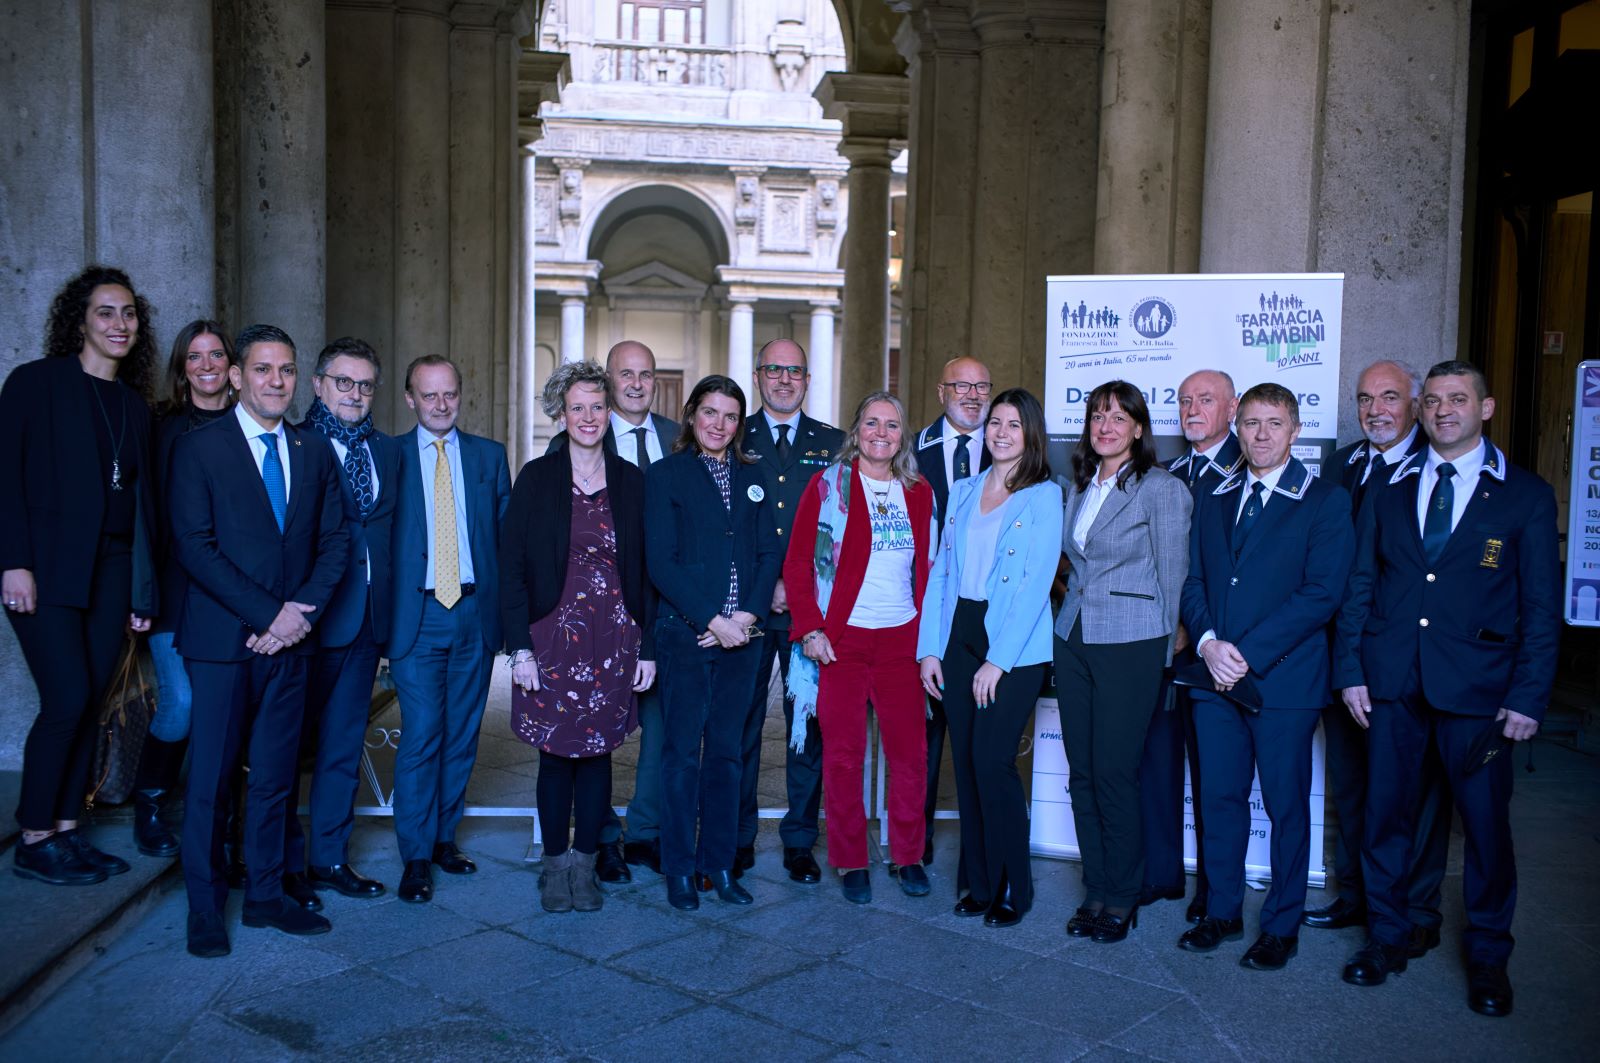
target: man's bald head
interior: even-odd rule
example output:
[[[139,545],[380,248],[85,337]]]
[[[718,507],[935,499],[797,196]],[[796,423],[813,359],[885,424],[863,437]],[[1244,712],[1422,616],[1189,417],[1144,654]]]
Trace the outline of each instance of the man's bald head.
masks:
[[[1186,439],[1199,452],[1207,451],[1227,435],[1237,407],[1237,394],[1231,376],[1219,369],[1202,369],[1192,373],[1181,383],[1178,394],[1180,426]]]
[[[980,429],[987,414],[992,384],[991,372],[983,362],[973,356],[959,356],[948,360],[942,368],[937,390],[947,420],[960,431],[970,433]]]
[[[764,409],[781,419],[786,419],[800,409],[807,391],[809,377],[806,352],[798,343],[785,337],[769,341],[761,348],[756,357],[755,379]]]
[[[611,382],[611,400],[618,414],[633,425],[643,425],[650,412],[655,392],[655,357],[649,347],[639,341],[623,340],[613,346],[607,354],[606,370]]]

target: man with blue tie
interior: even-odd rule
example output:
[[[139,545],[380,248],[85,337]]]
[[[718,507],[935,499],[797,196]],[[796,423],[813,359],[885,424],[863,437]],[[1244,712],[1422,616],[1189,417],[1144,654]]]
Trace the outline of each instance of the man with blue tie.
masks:
[[[1210,677],[1207,685],[1194,687],[1194,716],[1202,770],[1197,798],[1204,815],[1207,907],[1204,917],[1180,937],[1179,948],[1203,954],[1242,936],[1245,863],[1250,834],[1252,777],[1259,774],[1261,797],[1271,824],[1271,883],[1260,913],[1260,936],[1241,958],[1241,967],[1279,971],[1296,953],[1309,869],[1312,742],[1331,680],[1326,628],[1341,602],[1354,548],[1349,496],[1340,485],[1313,476],[1290,452],[1300,433],[1297,398],[1280,384],[1264,383],[1251,388],[1238,400],[1237,429],[1247,465],[1198,501],[1191,528],[1191,561],[1180,610]]]
[[[321,910],[316,890],[331,889],[351,898],[374,898],[383,895],[385,886],[358,873],[347,861],[360,766],[380,652],[379,635],[387,635],[390,582],[390,531],[399,481],[399,453],[393,439],[375,429],[370,414],[382,370],[376,352],[362,339],[346,337],[332,341],[319,355],[313,380],[315,399],[302,426],[326,439],[342,472],[340,482],[345,522],[351,538],[348,567],[318,627],[319,645],[310,666],[303,744],[312,752],[308,836],[292,810],[287,821],[284,886],[286,894],[308,910]],[[299,778],[291,795],[291,810],[299,807]]]
[[[1466,362],[1447,361],[1430,368],[1422,390],[1421,420],[1431,445],[1404,463],[1361,511],[1356,563],[1338,623],[1336,683],[1354,720],[1367,731],[1369,770],[1363,863],[1370,938],[1343,969],[1344,981],[1370,987],[1407,968],[1410,932],[1407,893],[1423,759],[1430,746],[1437,750],[1447,776],[1464,835],[1463,887],[1467,924],[1464,936],[1470,1009],[1488,1016],[1510,1015],[1514,998],[1507,972],[1517,888],[1509,815],[1512,780],[1510,746],[1536,734],[1548,703],[1557,661],[1559,634],[1559,563],[1555,493],[1541,478],[1512,465],[1483,435],[1483,424],[1495,411],[1481,371]]]
[[[175,557],[189,578],[180,609],[175,643],[187,666],[195,706],[181,855],[189,901],[188,950],[198,957],[216,957],[231,951],[222,915],[229,888],[221,859],[227,789],[247,745],[248,781],[244,807],[244,856],[248,873],[243,918],[246,927],[271,927],[295,935],[325,933],[330,923],[285,898],[282,886],[285,831],[305,707],[307,669],[316,643],[310,639],[344,572],[350,553],[333,453],[320,439],[283,421],[294,392],[296,366],[293,340],[273,326],[253,325],[239,333],[229,376],[240,399],[231,414],[177,439],[171,458],[169,513]]]
[[[426,355],[413,360],[406,373],[405,402],[417,414],[418,426],[398,438],[400,461],[392,543],[394,593],[387,650],[402,712],[402,733],[396,755],[393,803],[395,828],[404,869],[398,893],[402,902],[423,903],[433,898],[432,864],[449,874],[473,874],[477,867],[454,842],[476,756],[493,658],[502,646],[497,545],[500,524],[511,496],[506,450],[499,443],[457,430],[462,380],[456,365],[443,355]]]

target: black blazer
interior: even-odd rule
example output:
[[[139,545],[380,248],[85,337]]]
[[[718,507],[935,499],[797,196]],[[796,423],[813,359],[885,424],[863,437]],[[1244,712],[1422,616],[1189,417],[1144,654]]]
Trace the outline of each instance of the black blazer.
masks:
[[[942,413],[936,420],[924,428],[916,440],[914,454],[920,474],[927,479],[934,492],[938,521],[941,533],[944,527],[949,491],[943,456],[943,441],[948,424]],[[981,426],[973,435],[978,444],[977,468],[972,471],[973,476],[987,470],[992,460],[986,445],[984,430]]]
[[[525,464],[516,480],[502,526],[500,545],[501,608],[507,652],[530,649],[529,625],[553,611],[560,603],[568,563],[573,505],[570,450],[563,448]],[[653,660],[656,592],[646,576],[643,514],[645,474],[610,450],[604,455],[608,496],[616,535],[622,594],[628,613],[643,629],[640,659]]]
[[[673,445],[680,431],[679,423],[659,414],[653,412],[649,415],[653,423],[662,448],[663,458],[671,453]],[[617,444],[614,432],[614,424],[610,423],[608,415],[608,426],[601,442],[607,454],[617,454]],[[547,446],[546,457],[566,447],[568,442],[568,433],[564,430],[555,435]]]
[[[93,404],[89,382],[77,356],[48,357],[21,364],[10,373],[0,391],[0,515],[0,569],[28,569],[34,574],[39,604],[87,609],[105,511],[104,485],[110,481],[97,444],[92,419],[101,416]],[[152,550],[154,504],[151,492],[150,411],[142,397],[127,390],[128,434],[126,443],[138,456],[139,474],[132,485],[136,495],[131,609],[137,616],[154,617],[160,604]]]
[[[168,497],[175,555],[189,579],[177,626],[176,647],[184,657],[217,662],[248,661],[247,637],[266,631],[286,600],[315,606],[308,619],[317,628],[348,563],[349,543],[340,494],[340,471],[324,438],[287,424],[290,494],[283,533],[278,531],[262,479],[237,418],[231,415],[180,437],[174,444]],[[315,633],[287,652],[310,653],[318,646]]]
[[[161,601],[168,605],[152,630],[167,632],[175,631],[178,611],[186,593],[187,578],[182,567],[175,559],[167,515],[166,486],[170,481],[170,465],[173,446],[177,439],[189,431],[190,411],[186,406],[167,411],[156,419],[152,447],[152,477],[150,483],[154,500],[153,536],[155,565],[158,575]],[[231,407],[219,416],[232,416]]]
[[[309,445],[314,440],[324,440],[334,459],[346,528],[350,537],[349,561],[344,576],[326,608],[318,633],[320,647],[347,647],[359,634],[363,617],[370,616],[373,637],[381,646],[386,642],[392,593],[391,528],[400,486],[400,455],[394,438],[375,431],[366,441],[377,475],[378,491],[374,511],[364,519],[331,441],[307,423],[301,426]]]
[[[767,507],[772,506],[756,466],[732,460],[730,508],[725,510],[716,482],[692,446],[651,465],[645,477],[645,525],[647,569],[664,602],[660,615],[681,617],[701,631],[720,613],[728,592],[729,564],[736,565],[739,576],[739,608],[761,619],[769,614],[774,588],[782,567],[783,549]]]

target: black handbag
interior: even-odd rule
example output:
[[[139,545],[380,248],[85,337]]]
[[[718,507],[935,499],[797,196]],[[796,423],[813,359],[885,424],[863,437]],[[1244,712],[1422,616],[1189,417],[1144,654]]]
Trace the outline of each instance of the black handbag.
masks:
[[[91,789],[84,802],[91,812],[96,804],[115,805],[125,802],[133,791],[142,752],[157,705],[155,690],[147,680],[137,637],[129,637],[101,708]]]

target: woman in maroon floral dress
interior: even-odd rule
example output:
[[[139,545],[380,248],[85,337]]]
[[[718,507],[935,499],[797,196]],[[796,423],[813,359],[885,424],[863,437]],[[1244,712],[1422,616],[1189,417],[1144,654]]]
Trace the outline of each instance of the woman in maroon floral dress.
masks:
[[[651,686],[655,672],[652,636],[655,602],[643,561],[643,475],[607,445],[609,381],[602,367],[589,362],[565,364],[547,381],[542,398],[546,414],[566,419],[568,445],[525,465],[518,477],[502,530],[502,604],[514,681],[512,727],[518,737],[541,750],[536,802],[545,850],[540,886],[542,907],[553,912],[598,910],[603,902],[594,871],[601,824],[611,803],[611,754],[637,725],[636,693]],[[576,827],[569,848],[569,822]]]

